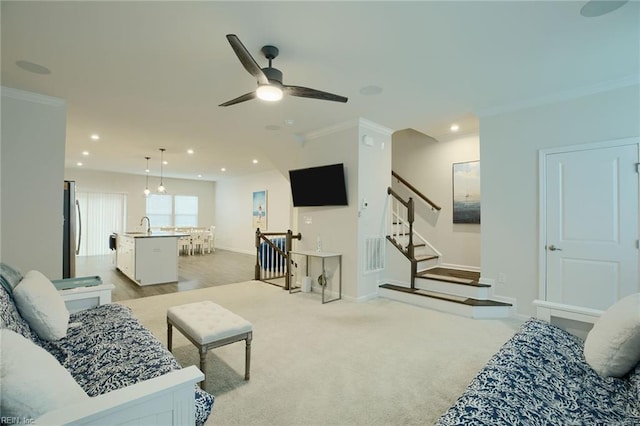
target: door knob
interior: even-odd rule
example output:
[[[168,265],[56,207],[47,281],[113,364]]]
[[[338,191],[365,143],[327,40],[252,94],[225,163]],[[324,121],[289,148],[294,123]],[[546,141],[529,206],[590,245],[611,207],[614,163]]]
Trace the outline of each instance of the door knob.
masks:
[[[548,250],[551,251],[562,251],[562,249],[560,248],[555,247],[554,245],[550,245],[549,247],[548,245]]]

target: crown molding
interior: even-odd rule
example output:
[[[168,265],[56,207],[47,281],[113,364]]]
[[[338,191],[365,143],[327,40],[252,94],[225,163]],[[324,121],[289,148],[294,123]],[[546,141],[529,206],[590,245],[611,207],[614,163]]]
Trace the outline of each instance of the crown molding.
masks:
[[[394,132],[393,130],[363,118],[359,118],[350,120],[330,126],[314,131],[306,133],[303,137],[305,141],[311,140],[346,130],[354,128],[364,127],[370,130],[382,133],[386,135],[390,135]]]
[[[377,132],[387,136],[391,136],[395,131],[395,130],[363,118],[360,118],[358,121],[360,127],[363,127],[369,130]]]
[[[66,107],[66,101],[60,98],[44,95],[36,93],[13,88],[2,86],[0,89],[2,97],[8,97],[13,99],[27,101],[57,107]]]
[[[475,114],[479,117],[487,117],[516,111],[529,108],[542,106],[563,101],[609,91],[622,88],[640,85],[640,77],[637,73],[618,79],[610,80],[587,86],[580,87],[548,95],[546,95],[496,107],[478,110]]]

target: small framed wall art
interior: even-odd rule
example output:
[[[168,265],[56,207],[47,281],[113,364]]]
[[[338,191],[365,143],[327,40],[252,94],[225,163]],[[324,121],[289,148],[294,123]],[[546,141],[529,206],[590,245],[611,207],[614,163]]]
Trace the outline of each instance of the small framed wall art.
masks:
[[[253,225],[253,229],[259,228],[263,230],[267,229],[267,191],[265,190],[253,192],[252,209]]]

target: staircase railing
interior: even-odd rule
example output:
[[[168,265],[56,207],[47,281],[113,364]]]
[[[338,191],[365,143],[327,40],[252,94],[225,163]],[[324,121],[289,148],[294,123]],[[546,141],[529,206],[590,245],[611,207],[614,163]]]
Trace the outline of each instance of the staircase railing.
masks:
[[[390,210],[388,223],[390,227],[387,234],[387,239],[400,251],[404,254],[411,264],[411,288],[415,288],[415,279],[419,262],[431,258],[416,257],[415,247],[427,247],[434,253],[436,258],[441,258],[441,253],[414,229],[415,213],[415,202],[412,196],[406,200],[399,194],[390,187],[386,190],[391,196],[389,206]],[[394,172],[391,174],[397,179],[406,187],[420,198],[430,205],[432,209],[439,210],[442,208],[430,200],[404,179]]]
[[[428,204],[434,209],[440,211],[441,207],[432,201],[405,179],[400,176],[396,172],[392,171],[392,176],[395,178],[406,187],[411,191],[419,198],[423,200]]]
[[[410,198],[406,201],[389,186],[387,193],[392,196],[390,206],[391,212],[390,231],[387,237],[390,241],[410,259],[414,259],[413,230],[413,223],[415,219],[415,208],[413,198]],[[408,237],[408,244],[404,247],[398,240],[400,238]]]
[[[414,236],[413,225],[415,212],[415,208],[413,198],[409,197],[406,201],[389,186],[387,191],[391,198],[389,205],[391,210],[390,219],[390,223],[391,229],[386,238],[399,250],[400,250],[411,263],[411,288],[415,288],[415,277],[417,273],[417,262],[415,258]],[[399,240],[408,237],[408,242],[405,247]]]
[[[278,232],[262,233],[258,227],[255,234],[256,260],[254,275],[254,279],[262,281],[270,284],[279,285],[278,283],[267,281],[284,278],[284,285],[281,286],[286,290],[290,289],[291,268],[290,253],[292,249],[292,243],[293,239],[301,239],[301,233],[294,235],[291,230],[285,232]]]

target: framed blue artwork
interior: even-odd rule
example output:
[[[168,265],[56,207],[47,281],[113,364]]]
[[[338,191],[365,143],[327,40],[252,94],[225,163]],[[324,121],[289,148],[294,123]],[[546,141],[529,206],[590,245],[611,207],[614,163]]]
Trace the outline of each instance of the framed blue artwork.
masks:
[[[263,230],[267,229],[267,190],[253,192],[252,212],[253,222],[253,229],[259,228]]]
[[[480,214],[481,210],[480,197],[480,161],[470,161],[472,162],[453,163],[453,224],[480,224]]]

